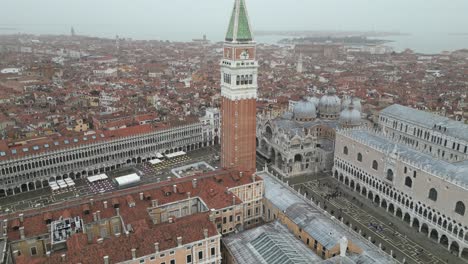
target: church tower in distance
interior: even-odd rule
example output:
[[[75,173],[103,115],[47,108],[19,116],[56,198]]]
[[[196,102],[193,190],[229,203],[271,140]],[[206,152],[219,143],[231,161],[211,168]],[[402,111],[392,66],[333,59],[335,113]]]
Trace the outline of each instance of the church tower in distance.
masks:
[[[254,173],[256,169],[256,111],[258,62],[256,60],[256,44],[253,39],[253,34],[244,0],[235,0],[234,6],[225,40],[224,47],[223,58],[221,62],[221,91],[222,101],[221,105],[222,123],[221,131],[222,135],[221,144],[221,164],[224,169],[235,169],[243,172]]]

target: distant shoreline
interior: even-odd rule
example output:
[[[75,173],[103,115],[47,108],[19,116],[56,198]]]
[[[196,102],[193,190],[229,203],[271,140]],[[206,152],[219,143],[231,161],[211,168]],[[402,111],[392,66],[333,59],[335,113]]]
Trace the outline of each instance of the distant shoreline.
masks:
[[[261,30],[254,33],[258,36],[272,36],[277,35],[275,36],[300,37],[304,38],[311,37],[358,37],[356,36],[363,37],[378,37],[401,36],[408,36],[412,34],[397,32],[390,32],[368,31],[269,31]]]

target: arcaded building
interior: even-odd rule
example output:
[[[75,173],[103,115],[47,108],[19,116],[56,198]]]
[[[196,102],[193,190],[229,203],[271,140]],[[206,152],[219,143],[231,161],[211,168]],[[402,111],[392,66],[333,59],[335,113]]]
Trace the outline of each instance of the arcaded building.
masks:
[[[79,179],[148,161],[155,158],[157,153],[167,154],[179,151],[190,151],[217,144],[219,140],[220,118],[219,109],[208,109],[205,116],[201,118],[194,118],[178,124],[146,124],[114,130],[87,132],[81,136],[71,137],[53,136],[28,140],[12,141],[4,140],[0,141],[0,196],[7,196],[38,189],[48,187],[49,182],[66,178]]]
[[[290,102],[290,110],[278,117],[273,118],[267,114],[259,114],[257,125],[257,153],[268,159],[275,170],[285,177],[290,177],[323,171],[330,171],[333,165],[333,159],[335,136],[336,129],[344,127],[354,127],[362,125],[361,112],[361,105],[359,99],[346,98],[342,101],[335,93],[334,89],[330,89],[327,94],[320,98],[310,97],[297,102]]]
[[[341,130],[337,132],[333,173],[337,179],[354,190],[370,199],[417,230],[461,257],[468,258],[468,224],[466,208],[468,201],[468,161],[466,152],[468,144],[468,126],[453,120],[399,105],[394,105],[382,110],[379,120],[379,130],[373,130],[358,128]]]

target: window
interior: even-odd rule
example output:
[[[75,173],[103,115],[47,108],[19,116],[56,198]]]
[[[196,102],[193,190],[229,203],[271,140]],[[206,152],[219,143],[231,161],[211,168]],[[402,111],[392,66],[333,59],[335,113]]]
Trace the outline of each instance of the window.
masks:
[[[386,179],[390,181],[393,181],[394,177],[394,174],[392,170],[390,168],[389,170],[388,168],[387,173]]]
[[[431,188],[429,192],[428,198],[431,200],[436,201],[437,201],[437,195],[438,195],[437,191],[433,188]]]
[[[372,164],[372,168],[375,170],[378,170],[378,163],[375,159]]]
[[[198,259],[201,260],[203,259],[203,251],[199,251],[198,254]]]
[[[358,161],[361,162],[362,162],[362,158],[363,160],[362,155],[361,153],[358,153],[357,158]]]
[[[405,180],[405,185],[408,187],[412,188],[412,179],[410,177],[406,177]]]
[[[172,259],[171,261],[170,259],[170,264],[175,264],[176,263],[174,259]]]
[[[30,248],[31,256],[33,256],[37,255],[37,248],[36,247],[32,247]]]
[[[139,263],[144,263],[145,261],[145,259],[141,259],[140,258]]]
[[[343,149],[343,154],[348,155],[348,149],[346,145]]]
[[[407,167],[404,167],[404,172],[406,175],[407,171]]]
[[[212,247],[211,250],[211,256],[215,256],[216,252],[215,247]]]
[[[455,212],[463,216],[464,216],[465,210],[465,206],[463,202],[459,201],[456,204],[455,208]]]
[[[413,177],[416,178],[417,172],[415,171],[413,171]]]
[[[186,257],[186,261],[187,263],[191,263],[192,261],[192,255],[187,255]]]

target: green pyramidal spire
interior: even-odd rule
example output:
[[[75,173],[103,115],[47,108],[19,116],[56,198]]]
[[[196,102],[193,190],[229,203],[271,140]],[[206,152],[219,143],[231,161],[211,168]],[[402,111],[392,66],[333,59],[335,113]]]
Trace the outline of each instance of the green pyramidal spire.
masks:
[[[227,41],[240,42],[253,41],[253,35],[251,29],[247,11],[246,9],[245,0],[235,0],[235,2],[233,10],[228,29],[225,40]]]

